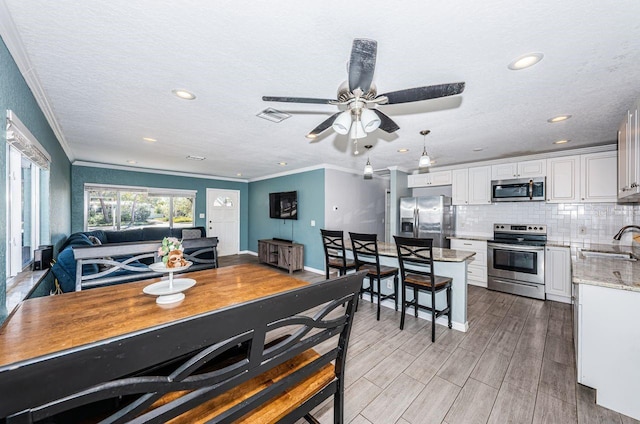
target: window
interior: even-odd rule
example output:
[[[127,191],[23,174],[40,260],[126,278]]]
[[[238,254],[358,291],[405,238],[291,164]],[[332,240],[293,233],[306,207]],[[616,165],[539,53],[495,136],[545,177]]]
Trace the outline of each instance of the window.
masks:
[[[113,186],[90,184],[85,184],[85,230],[101,229],[106,230],[124,230],[151,226],[176,228],[181,227],[190,227],[194,226],[195,191],[121,186]]]
[[[46,151],[10,109],[7,113],[7,174],[6,178],[8,203],[7,212],[7,265],[6,274],[8,278],[16,275],[32,263],[35,249],[43,242],[48,242],[48,172],[50,161],[50,157]]]

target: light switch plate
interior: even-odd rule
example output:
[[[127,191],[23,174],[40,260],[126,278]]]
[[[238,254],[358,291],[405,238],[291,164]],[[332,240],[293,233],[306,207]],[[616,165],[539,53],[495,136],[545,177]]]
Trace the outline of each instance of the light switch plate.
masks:
[[[205,218],[205,214],[204,213],[200,213],[199,216],[200,219],[204,219]]]
[[[310,226],[311,225],[313,227],[315,227],[316,223],[315,220],[311,220]]]

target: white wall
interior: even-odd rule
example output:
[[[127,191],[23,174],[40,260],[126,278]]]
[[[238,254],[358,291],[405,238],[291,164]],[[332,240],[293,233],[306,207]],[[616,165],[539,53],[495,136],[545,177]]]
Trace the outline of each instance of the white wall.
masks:
[[[548,237],[550,241],[581,243],[595,243],[610,244],[614,236],[623,225],[640,224],[640,205],[630,205],[611,203],[571,204],[548,204],[544,202],[507,202],[488,205],[468,206],[456,206],[456,235],[476,235],[493,236],[493,223],[522,224],[547,224]],[[630,245],[632,241],[632,232],[626,232],[621,240],[621,244]]]
[[[380,241],[384,240],[385,192],[389,185],[389,180],[376,177],[370,180],[364,180],[363,176],[331,169],[325,169],[325,229],[336,230],[343,230],[347,239],[349,232],[376,233]]]

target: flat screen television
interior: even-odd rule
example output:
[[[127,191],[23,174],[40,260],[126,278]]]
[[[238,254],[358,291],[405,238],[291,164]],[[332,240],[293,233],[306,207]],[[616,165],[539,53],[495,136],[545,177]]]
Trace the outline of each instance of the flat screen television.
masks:
[[[270,218],[281,219],[292,219],[297,220],[297,191],[292,191],[288,192],[269,193],[269,208]]]

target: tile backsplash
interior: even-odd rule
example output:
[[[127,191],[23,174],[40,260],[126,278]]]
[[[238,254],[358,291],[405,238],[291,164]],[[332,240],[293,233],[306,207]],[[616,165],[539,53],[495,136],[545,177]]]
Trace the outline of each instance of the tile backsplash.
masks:
[[[520,224],[545,224],[547,228],[548,240],[566,243],[598,243],[609,244],[613,241],[613,237],[621,227],[632,224],[640,225],[640,204],[597,203],[553,204],[542,202],[507,202],[482,205],[456,206],[456,235],[472,235],[493,236],[493,223]],[[621,239],[621,244],[631,245],[633,232],[627,231]]]

